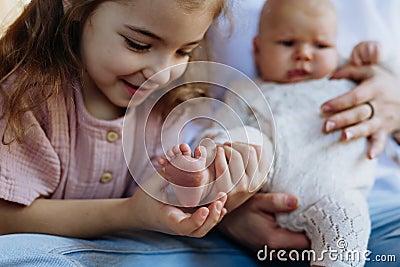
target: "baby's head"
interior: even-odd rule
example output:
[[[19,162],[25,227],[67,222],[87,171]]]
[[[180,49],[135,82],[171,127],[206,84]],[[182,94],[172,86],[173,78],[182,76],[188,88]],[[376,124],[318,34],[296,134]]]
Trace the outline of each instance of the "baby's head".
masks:
[[[261,78],[266,81],[285,83],[295,82],[313,79],[317,79],[325,77],[337,68],[338,62],[338,56],[336,48],[337,15],[334,7],[330,0],[267,0],[264,6],[260,17],[258,34],[254,39],[254,51],[255,61]]]

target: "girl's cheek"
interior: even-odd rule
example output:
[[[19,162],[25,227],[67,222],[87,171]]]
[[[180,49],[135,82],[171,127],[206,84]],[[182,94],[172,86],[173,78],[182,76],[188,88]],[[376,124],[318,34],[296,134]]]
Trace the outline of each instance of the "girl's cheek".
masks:
[[[183,75],[187,68],[188,64],[188,62],[185,63],[174,67],[173,68],[171,77],[173,81],[174,80],[178,78]]]

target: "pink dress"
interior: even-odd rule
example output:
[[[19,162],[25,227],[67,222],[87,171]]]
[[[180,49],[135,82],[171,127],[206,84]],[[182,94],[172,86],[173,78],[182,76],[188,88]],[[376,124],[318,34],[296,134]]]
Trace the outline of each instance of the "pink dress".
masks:
[[[127,167],[122,148],[122,139],[123,117],[110,121],[99,120],[90,115],[85,108],[79,85],[72,85],[68,89],[69,95],[60,94],[52,98],[38,110],[26,113],[24,120],[25,125],[33,125],[24,144],[13,143],[10,147],[0,144],[0,198],[25,205],[29,205],[38,197],[57,199],[84,199],[117,198],[129,195],[134,191],[137,186]],[[128,113],[127,119],[135,120],[136,128],[132,133],[127,133],[135,140],[135,146],[132,150],[132,160],[136,175],[141,179],[149,177],[155,170],[148,162],[155,161],[162,151],[157,141],[158,129],[161,121],[157,115],[146,120],[140,111],[147,105],[142,105],[143,107],[135,109]],[[141,131],[145,121],[152,130],[146,132],[146,139],[151,141],[146,148],[148,158],[144,157],[144,149],[143,142],[136,142],[143,139],[143,130]],[[0,131],[4,132],[5,120],[0,120]],[[174,129],[167,127],[168,132],[174,133]]]

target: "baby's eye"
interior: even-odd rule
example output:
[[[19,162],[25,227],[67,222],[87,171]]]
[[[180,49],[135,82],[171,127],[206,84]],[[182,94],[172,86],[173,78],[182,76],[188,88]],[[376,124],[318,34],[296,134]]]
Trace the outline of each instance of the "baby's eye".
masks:
[[[331,46],[324,44],[315,44],[315,47],[318,49],[325,49]]]
[[[129,39],[130,38],[124,37],[124,39],[126,43],[133,51],[140,52],[145,52],[150,50],[151,46],[152,45],[146,45],[140,44]]]
[[[295,42],[290,40],[285,40],[277,42],[281,45],[288,47],[292,47],[293,46]]]

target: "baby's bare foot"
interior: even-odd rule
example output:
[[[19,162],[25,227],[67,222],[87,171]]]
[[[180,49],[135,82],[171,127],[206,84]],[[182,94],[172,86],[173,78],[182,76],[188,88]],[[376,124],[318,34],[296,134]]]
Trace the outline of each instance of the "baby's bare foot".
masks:
[[[177,186],[172,185],[173,189],[178,200],[183,206],[194,206],[198,204],[202,198],[203,192],[204,190],[200,186],[207,184],[212,177],[212,175],[206,165],[207,152],[204,146],[197,147],[194,152],[194,156],[192,156],[190,147],[186,144],[182,144],[179,146],[175,146],[170,150],[167,151],[167,156],[171,159],[161,158],[157,161],[163,167],[164,178]]]
[[[172,149],[167,151],[167,156],[171,159],[168,161],[158,162],[165,168],[166,179],[175,184],[180,186],[191,187],[195,187],[203,185],[207,183],[210,177],[206,167],[206,162],[207,152],[204,147],[197,147],[194,152],[194,157],[192,157],[190,148],[187,144],[183,144],[179,146],[174,146]]]

